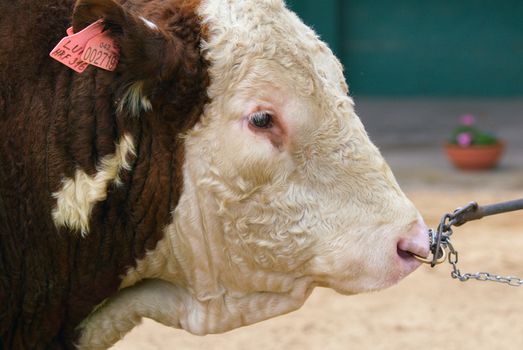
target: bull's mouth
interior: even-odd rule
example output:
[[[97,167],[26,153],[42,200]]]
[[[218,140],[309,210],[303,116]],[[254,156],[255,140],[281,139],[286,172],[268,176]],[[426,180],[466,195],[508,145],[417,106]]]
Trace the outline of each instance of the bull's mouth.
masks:
[[[326,287],[334,290],[343,295],[351,295],[376,291],[382,290],[390,287],[398,283],[403,279],[416,270],[422,263],[412,256],[411,252],[405,251],[398,249],[396,253],[385,260],[387,261],[386,265],[378,269],[372,269],[374,273],[367,273],[363,275],[357,275],[347,279],[341,278],[327,278],[316,284],[320,287]]]

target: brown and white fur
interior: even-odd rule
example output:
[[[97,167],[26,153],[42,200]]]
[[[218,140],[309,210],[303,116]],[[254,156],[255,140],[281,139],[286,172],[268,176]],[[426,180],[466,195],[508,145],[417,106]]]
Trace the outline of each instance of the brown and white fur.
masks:
[[[75,341],[81,349],[106,349],[146,317],[197,334],[219,333],[299,309],[315,286],[330,287],[346,295],[392,286],[419,265],[408,253],[427,255],[428,244],[424,225],[416,209],[403,193],[376,147],[372,144],[354,110],[340,64],[322,40],[279,0],[123,1],[121,6],[109,0],[79,0],[71,18],[76,32],[101,17],[122,50],[121,62],[115,74],[90,67],[82,76],[48,60],[46,54],[67,26],[70,1],[49,0],[36,3],[20,0],[14,9],[0,3],[0,10],[13,18],[0,23],[0,34],[7,49],[1,51],[0,92],[0,253],[8,258],[0,259],[0,338],[3,345],[24,348],[70,348]],[[13,22],[24,17],[23,6],[30,6],[33,14],[49,17],[37,38],[28,36],[35,24],[16,32]],[[272,117],[268,127],[258,127],[252,118],[261,113]],[[14,55],[16,43],[24,55]]]

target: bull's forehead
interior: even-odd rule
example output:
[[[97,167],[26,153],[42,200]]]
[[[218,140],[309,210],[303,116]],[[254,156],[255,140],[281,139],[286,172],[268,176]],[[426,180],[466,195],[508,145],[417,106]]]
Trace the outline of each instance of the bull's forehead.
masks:
[[[199,11],[208,32],[208,41],[202,45],[207,58],[211,62],[210,75],[214,82],[209,91],[210,99],[225,95],[242,82],[249,79],[249,86],[266,81],[270,81],[285,88],[291,87],[299,94],[314,94],[323,98],[340,94],[346,96],[348,90],[344,79],[341,65],[328,47],[318,38],[316,34],[293,13],[286,8],[282,0],[246,0],[242,1],[226,0],[204,0]]]

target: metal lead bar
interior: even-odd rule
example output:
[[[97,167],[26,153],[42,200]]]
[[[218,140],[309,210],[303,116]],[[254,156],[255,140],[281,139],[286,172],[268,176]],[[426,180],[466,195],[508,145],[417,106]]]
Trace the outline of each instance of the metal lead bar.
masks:
[[[489,205],[479,206],[474,209],[457,214],[453,221],[455,226],[459,226],[469,221],[477,220],[487,216],[503,213],[519,210],[523,210],[523,198],[521,199],[513,200],[505,202]]]

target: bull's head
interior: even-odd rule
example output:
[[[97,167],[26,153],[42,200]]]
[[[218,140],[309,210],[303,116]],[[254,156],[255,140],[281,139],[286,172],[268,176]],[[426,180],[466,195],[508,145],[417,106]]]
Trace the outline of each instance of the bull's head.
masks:
[[[408,252],[426,255],[427,237],[417,211],[401,190],[378,150],[369,139],[354,109],[340,64],[329,48],[280,1],[207,1],[199,10],[209,29],[209,39],[202,47],[210,66],[211,83],[208,92],[210,98],[200,122],[186,138],[185,192],[175,214],[175,224],[170,231],[175,242],[193,232],[199,232],[194,242],[185,238],[186,245],[178,247],[177,255],[191,250],[190,272],[199,264],[210,261],[217,280],[234,290],[266,288],[277,275],[289,279],[310,278],[311,282],[348,294],[390,286],[419,266]]]

